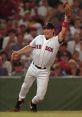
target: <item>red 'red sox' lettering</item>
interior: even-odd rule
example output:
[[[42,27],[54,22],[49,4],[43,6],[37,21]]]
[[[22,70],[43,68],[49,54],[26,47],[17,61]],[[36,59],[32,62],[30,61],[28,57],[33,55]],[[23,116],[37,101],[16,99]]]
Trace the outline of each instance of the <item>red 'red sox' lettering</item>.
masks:
[[[53,52],[53,48],[46,46],[45,50],[50,51],[48,52]]]
[[[46,50],[50,52],[53,52],[53,48],[46,46],[45,49]],[[42,45],[36,45],[36,49],[41,49]]]
[[[41,49],[41,45],[36,45],[36,49]]]

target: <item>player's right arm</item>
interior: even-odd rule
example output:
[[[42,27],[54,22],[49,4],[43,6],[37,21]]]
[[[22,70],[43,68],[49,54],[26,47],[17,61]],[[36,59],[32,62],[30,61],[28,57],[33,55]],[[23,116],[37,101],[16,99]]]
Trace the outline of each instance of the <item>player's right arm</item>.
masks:
[[[12,55],[11,56],[11,60],[14,60],[18,58],[18,56],[22,55],[23,54],[28,53],[32,51],[32,46],[28,45],[23,48],[17,51],[13,51]]]

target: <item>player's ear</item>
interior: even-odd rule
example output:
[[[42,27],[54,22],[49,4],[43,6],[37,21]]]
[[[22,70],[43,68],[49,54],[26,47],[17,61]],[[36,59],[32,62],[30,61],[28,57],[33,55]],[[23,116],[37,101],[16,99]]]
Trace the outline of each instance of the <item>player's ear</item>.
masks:
[[[53,32],[53,36],[55,33],[56,32]]]
[[[54,29],[53,31],[53,35],[55,35],[56,31]]]

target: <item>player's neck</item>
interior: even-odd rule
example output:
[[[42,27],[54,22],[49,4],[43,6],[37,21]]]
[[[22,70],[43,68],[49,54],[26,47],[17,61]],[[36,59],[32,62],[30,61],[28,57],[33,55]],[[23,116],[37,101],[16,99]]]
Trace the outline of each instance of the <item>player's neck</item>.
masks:
[[[44,35],[46,39],[47,40],[51,39],[54,35],[55,36],[54,34],[49,36]]]
[[[49,36],[51,37],[46,37],[46,40],[48,40],[52,38],[54,36]]]
[[[49,40],[48,36],[46,39],[47,40]]]

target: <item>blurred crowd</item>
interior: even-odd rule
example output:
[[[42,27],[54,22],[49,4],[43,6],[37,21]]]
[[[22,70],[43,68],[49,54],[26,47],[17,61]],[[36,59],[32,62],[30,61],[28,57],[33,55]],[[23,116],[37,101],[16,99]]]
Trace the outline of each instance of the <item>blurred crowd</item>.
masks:
[[[57,35],[61,29],[61,25],[64,17],[64,10],[62,2],[59,2],[58,6],[52,7],[48,4],[47,0],[1,0],[0,3],[0,76],[5,76],[20,75],[25,72],[27,71],[29,65],[32,60],[32,57],[30,53],[23,55],[17,58],[17,60],[13,61],[11,60],[11,56],[12,52],[20,49],[31,42],[36,36],[43,33],[43,28],[42,30],[43,25],[47,22],[52,22],[54,25],[56,32]],[[51,69],[51,76],[63,76],[70,75],[77,76],[75,75],[82,76],[82,1],[80,0],[71,0],[72,4],[73,11],[70,17],[69,18],[69,24],[67,33],[65,41],[60,47],[58,54],[55,61],[54,60],[54,64]]]

